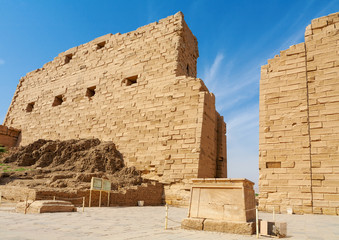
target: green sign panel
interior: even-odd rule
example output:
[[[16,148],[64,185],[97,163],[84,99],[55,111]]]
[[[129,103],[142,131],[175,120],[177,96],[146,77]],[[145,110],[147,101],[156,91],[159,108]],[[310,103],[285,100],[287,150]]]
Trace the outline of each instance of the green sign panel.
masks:
[[[91,184],[91,190],[101,190],[102,188],[102,180],[103,179],[99,178],[92,177]]]
[[[92,177],[91,182],[91,190],[96,190],[111,191],[111,182],[108,180],[103,179],[94,177]]]
[[[102,183],[102,190],[107,191],[111,191],[111,182],[108,180],[104,180],[103,178]]]

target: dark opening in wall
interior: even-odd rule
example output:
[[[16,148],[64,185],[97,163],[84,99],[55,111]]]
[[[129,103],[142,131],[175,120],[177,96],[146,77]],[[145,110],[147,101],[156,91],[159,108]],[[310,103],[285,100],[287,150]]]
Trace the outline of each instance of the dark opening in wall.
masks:
[[[86,96],[91,100],[91,96],[92,98],[95,94],[95,92],[96,86],[91,87],[87,88],[86,92]]]
[[[132,76],[125,79],[126,85],[127,86],[129,86],[137,83],[137,81],[138,75],[134,75],[136,76]]]
[[[73,54],[69,54],[65,56],[65,64],[69,63],[73,56]]]
[[[266,162],[266,168],[281,168],[281,162]]]
[[[26,112],[32,112],[33,111],[35,102],[31,102],[30,104],[29,102],[26,108]]]
[[[106,43],[105,41],[98,43],[97,46],[97,50],[98,50],[104,47]]]
[[[59,95],[55,97],[54,100],[53,105],[52,103],[53,108],[54,106],[58,106],[62,104],[64,100],[63,99],[63,95]]]
[[[187,75],[189,75],[189,67],[188,63],[186,69]]]

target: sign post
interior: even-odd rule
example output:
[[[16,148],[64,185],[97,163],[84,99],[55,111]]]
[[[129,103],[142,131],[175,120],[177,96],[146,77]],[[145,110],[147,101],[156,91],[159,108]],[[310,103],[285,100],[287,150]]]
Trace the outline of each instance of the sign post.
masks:
[[[101,207],[102,194],[102,190],[103,191],[107,192],[108,196],[108,199],[107,206],[109,206],[110,196],[111,187],[111,183],[109,180],[93,177],[92,176],[91,183],[90,193],[89,202],[89,207],[91,207],[92,196],[92,192],[93,190],[100,191],[99,196],[99,207]]]

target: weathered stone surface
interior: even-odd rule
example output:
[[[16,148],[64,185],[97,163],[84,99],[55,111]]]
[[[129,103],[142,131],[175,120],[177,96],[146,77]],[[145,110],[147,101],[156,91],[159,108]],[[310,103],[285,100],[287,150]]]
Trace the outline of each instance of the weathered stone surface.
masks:
[[[0,125],[0,146],[10,147],[14,147],[17,146],[18,139],[21,131],[17,129],[11,128],[5,127],[7,126]]]
[[[261,220],[260,223],[260,234],[262,235],[271,236],[286,237],[287,235],[287,223],[285,222],[277,222],[265,221]]]
[[[246,179],[204,178],[192,180],[193,184],[192,187],[188,218],[184,219],[182,222],[181,227],[185,229],[191,229],[209,231],[225,232],[239,234],[253,234],[255,230],[255,225],[253,221],[255,218],[255,199],[253,187],[254,183]]]
[[[181,223],[181,227],[182,229],[193,230],[203,230],[203,224],[205,220],[204,218],[184,218]]]
[[[165,183],[165,199],[173,205],[188,205],[189,197],[190,179],[200,177],[227,177],[226,152],[226,124],[215,108],[215,96],[209,92],[201,79],[196,78],[196,63],[199,55],[197,41],[185,22],[183,14],[179,13],[125,34],[109,34],[61,53],[41,68],[29,73],[20,80],[4,122],[4,126],[22,129],[21,145],[26,145],[39,139],[64,140],[86,138],[98,138],[103,141],[113,141],[124,156],[127,167],[134,166],[143,172],[144,177]]]
[[[204,178],[199,179],[193,179],[191,198],[189,209],[189,218],[203,218],[212,219],[235,222],[247,222],[255,220],[255,196],[253,188],[254,183],[246,179]]]
[[[163,202],[162,196],[163,194],[163,188],[162,184],[155,182],[150,182],[135,186],[131,186],[131,187],[110,192],[110,197],[107,196],[107,192],[102,192],[101,195],[102,196],[101,203],[102,206],[137,206],[137,201],[144,201],[144,206],[160,206]],[[59,199],[69,200],[73,205],[81,207],[83,203],[83,197],[85,197],[85,207],[89,206],[89,200],[90,190],[81,190],[65,191],[64,189],[54,190],[32,189],[16,186],[8,186],[0,186],[0,191],[3,198],[9,201],[23,201],[27,199],[36,201],[49,199],[50,201],[54,198]],[[95,207],[99,206],[100,192],[98,191],[92,191],[91,198],[91,206]],[[109,198],[109,204],[107,203]]]
[[[206,231],[223,232],[236,234],[249,235],[255,233],[255,222],[235,222],[219,220],[212,219],[196,218],[187,218],[182,220],[181,224],[181,228],[183,229],[192,230],[202,230]]]
[[[77,210],[72,203],[67,201],[51,200],[47,200],[31,201],[31,200],[26,203],[27,202],[19,202],[16,206],[16,212],[19,213],[44,213],[63,212],[76,212]]]
[[[207,231],[225,232],[230,233],[246,235],[250,235],[254,233],[255,233],[255,222],[234,222],[219,220],[210,219],[206,219],[204,222],[204,230]]]
[[[339,172],[339,141],[339,64],[338,45],[339,33],[336,27],[339,23],[339,13],[312,20],[311,25],[307,27],[305,34],[305,42],[292,46],[288,49],[280,52],[275,58],[268,60],[268,64],[261,68],[259,116],[259,206],[260,210],[286,213],[289,208],[295,213],[300,214],[314,213],[319,214],[338,214],[339,206],[338,200]]]

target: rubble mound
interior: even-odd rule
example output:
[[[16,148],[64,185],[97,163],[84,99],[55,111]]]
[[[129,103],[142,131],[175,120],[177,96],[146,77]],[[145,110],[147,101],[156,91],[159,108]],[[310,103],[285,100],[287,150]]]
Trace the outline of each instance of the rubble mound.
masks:
[[[91,177],[99,177],[109,179],[112,183],[112,189],[116,189],[133,185],[140,185],[143,181],[141,177],[141,172],[132,167],[125,167],[122,154],[117,150],[114,142],[102,142],[98,139],[84,139],[78,140],[56,141],[40,139],[30,144],[13,150],[0,156],[0,162],[3,166],[7,165],[6,172],[0,172],[0,184],[16,185],[20,185],[37,188],[59,188],[88,189],[90,186]]]

